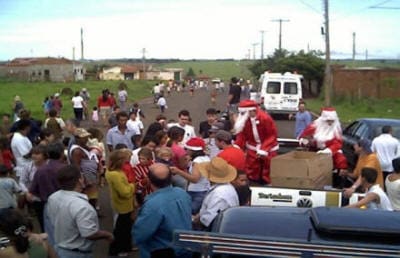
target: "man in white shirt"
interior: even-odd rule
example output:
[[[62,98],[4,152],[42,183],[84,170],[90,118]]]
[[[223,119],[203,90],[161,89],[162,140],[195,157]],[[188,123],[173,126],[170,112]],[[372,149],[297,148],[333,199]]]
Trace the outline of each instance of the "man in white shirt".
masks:
[[[46,205],[46,217],[48,220],[47,228],[51,242],[53,242],[54,246],[59,257],[73,257],[88,258],[92,257],[93,245],[95,240],[105,239],[111,242],[114,236],[109,232],[105,231],[99,229],[99,223],[96,211],[90,204],[86,195],[81,193],[84,185],[84,180],[78,168],[69,164],[58,171],[57,178],[61,189],[54,193],[50,196]]]
[[[141,121],[136,119],[137,117],[137,116],[136,112],[131,112],[129,115],[130,119],[127,122],[127,127],[128,129],[136,132],[135,134],[137,134],[141,135],[143,131],[144,127],[142,122]]]
[[[19,177],[22,169],[29,164],[30,160],[30,153],[32,148],[32,144],[27,136],[31,128],[31,121],[22,119],[18,121],[17,130],[14,134],[11,141],[11,149],[16,161],[16,165],[15,169],[17,178]]]
[[[235,168],[227,163],[225,160],[219,157],[215,157],[209,162],[205,162],[196,164],[201,174],[208,179],[213,184],[203,201],[199,214],[194,217],[194,221],[200,223],[207,228],[211,227],[212,223],[219,213],[231,207],[239,206],[239,201],[237,193],[234,187],[231,183],[237,176],[237,172]]]
[[[181,110],[178,114],[178,123],[172,123],[168,124],[168,128],[170,128],[174,126],[177,126],[185,130],[185,134],[183,139],[181,143],[182,144],[184,145],[189,139],[196,136],[195,132],[194,127],[189,124],[190,122],[190,115],[189,111],[185,110]]]
[[[372,151],[377,154],[383,173],[384,179],[384,182],[387,176],[387,175],[393,172],[392,160],[399,156],[400,153],[398,153],[399,143],[398,139],[392,136],[392,127],[388,125],[382,127],[382,134],[374,139],[373,139],[371,147]]]
[[[154,103],[157,103],[159,97],[161,92],[159,84],[157,84],[153,87],[153,91]]]

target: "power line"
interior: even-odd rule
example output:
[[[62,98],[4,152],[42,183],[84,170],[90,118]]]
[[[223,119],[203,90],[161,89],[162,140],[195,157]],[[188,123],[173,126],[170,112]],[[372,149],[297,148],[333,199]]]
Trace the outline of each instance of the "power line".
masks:
[[[307,3],[302,0],[300,0],[301,3],[309,8],[315,12],[319,14],[321,14],[321,10],[318,10],[318,9],[314,7],[310,4]]]
[[[381,2],[374,5],[367,7],[370,8],[383,8],[381,6],[386,3],[390,2],[390,0],[384,0],[386,1],[381,1]]]

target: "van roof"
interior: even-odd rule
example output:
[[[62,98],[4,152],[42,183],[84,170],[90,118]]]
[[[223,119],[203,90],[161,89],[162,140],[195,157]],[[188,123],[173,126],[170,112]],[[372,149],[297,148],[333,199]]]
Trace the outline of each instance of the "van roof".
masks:
[[[286,72],[282,74],[283,73],[271,73],[267,71],[262,74],[261,76],[262,78],[266,77],[273,78],[280,78],[284,77],[289,78],[298,78],[302,79],[304,78],[303,75],[299,74],[292,73],[290,72]]]

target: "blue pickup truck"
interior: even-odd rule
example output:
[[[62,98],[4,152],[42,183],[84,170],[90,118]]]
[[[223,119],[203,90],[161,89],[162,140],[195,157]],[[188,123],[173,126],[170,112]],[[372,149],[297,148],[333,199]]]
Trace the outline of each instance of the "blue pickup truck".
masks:
[[[227,210],[220,214],[214,223],[212,232],[188,231],[175,231],[174,236],[175,244],[193,251],[203,257],[349,257],[400,257],[400,215],[396,212],[325,207],[320,207],[308,209],[302,208],[274,207],[235,207]]]

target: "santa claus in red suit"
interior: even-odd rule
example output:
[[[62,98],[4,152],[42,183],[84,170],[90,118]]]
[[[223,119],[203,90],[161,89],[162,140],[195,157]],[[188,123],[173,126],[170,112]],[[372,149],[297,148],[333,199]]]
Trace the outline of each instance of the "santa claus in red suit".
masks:
[[[238,110],[239,114],[234,125],[234,134],[236,134],[236,139],[235,144],[245,151],[246,155],[246,164],[245,171],[249,179],[255,181],[265,184],[270,184],[270,162],[273,157],[277,155],[277,151],[279,147],[277,140],[277,132],[275,124],[272,118],[268,114],[261,110],[259,108],[256,102],[252,100],[242,100],[239,104]]]
[[[313,150],[317,151],[317,153],[320,153],[332,155],[333,160],[334,168],[339,169],[347,169],[347,161],[341,150],[342,146],[342,132],[338,116],[334,108],[323,108],[320,117],[318,118],[306,128],[300,136],[299,139],[300,144],[308,146]]]

